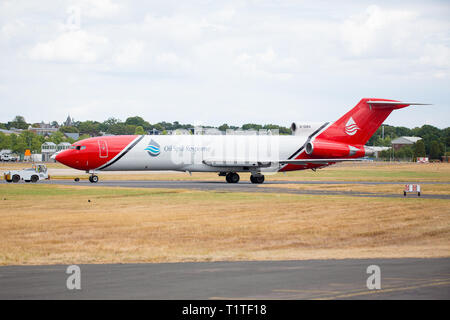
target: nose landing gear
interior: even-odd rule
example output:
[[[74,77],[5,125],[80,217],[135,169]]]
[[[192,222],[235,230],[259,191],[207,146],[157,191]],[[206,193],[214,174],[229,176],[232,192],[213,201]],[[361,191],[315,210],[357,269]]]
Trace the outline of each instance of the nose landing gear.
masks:
[[[89,181],[92,183],[97,183],[99,180],[98,176],[93,174],[89,177]]]

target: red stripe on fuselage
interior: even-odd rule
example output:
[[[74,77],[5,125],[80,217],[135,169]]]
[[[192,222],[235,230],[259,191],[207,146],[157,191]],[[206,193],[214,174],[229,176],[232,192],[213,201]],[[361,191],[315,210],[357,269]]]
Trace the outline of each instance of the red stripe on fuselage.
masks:
[[[79,141],[73,144],[73,148],[64,151],[58,154],[55,158],[57,161],[72,168],[86,171],[98,168],[104,165],[110,161],[126,148],[126,147],[139,136],[133,135],[123,135],[121,136],[107,136],[90,138]],[[77,147],[80,147],[78,151]]]
[[[315,169],[322,167],[327,166],[335,163],[323,164],[319,164],[307,163],[309,164],[302,165],[292,164],[288,164],[280,169],[279,172],[296,171],[298,170]],[[294,159],[313,159],[313,158],[306,154],[307,153],[303,151]]]

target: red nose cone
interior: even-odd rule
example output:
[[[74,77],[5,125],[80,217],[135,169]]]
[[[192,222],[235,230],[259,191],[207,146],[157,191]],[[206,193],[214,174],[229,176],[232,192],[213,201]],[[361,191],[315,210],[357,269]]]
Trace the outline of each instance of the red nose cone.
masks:
[[[92,169],[87,166],[89,162],[89,155],[87,152],[83,153],[81,153],[76,150],[72,149],[68,149],[61,152],[55,156],[55,160],[59,162],[60,163],[72,168],[80,170],[87,170]]]
[[[71,150],[64,150],[56,155],[55,160],[58,162],[71,167],[70,155],[71,151],[70,153]]]
[[[97,137],[85,139],[77,142],[73,146],[73,148],[65,150],[56,155],[54,159],[59,162],[65,165],[78,170],[91,170],[102,167],[104,165],[125,149],[131,142],[140,137],[133,135],[126,135],[120,136]]]

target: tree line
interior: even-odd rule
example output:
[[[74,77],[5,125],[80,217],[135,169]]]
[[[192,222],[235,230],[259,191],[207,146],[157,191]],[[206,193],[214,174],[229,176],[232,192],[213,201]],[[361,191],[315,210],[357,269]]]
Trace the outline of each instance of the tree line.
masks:
[[[387,150],[380,153],[380,157],[390,159],[390,158],[401,159],[410,159],[420,157],[428,157],[431,159],[441,159],[442,156],[449,155],[450,147],[450,127],[442,129],[429,125],[424,125],[421,127],[416,127],[412,129],[400,126],[398,127],[387,125],[382,125],[371,138],[366,145],[373,146],[391,146],[392,140],[402,136],[413,136],[423,138],[410,146],[404,146],[398,150]]]

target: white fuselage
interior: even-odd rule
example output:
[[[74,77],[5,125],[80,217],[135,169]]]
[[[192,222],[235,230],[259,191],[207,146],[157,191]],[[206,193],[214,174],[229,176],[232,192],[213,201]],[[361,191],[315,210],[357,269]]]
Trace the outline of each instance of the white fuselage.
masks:
[[[182,135],[147,135],[140,137],[140,141],[117,161],[106,167],[98,170],[111,171],[140,170],[170,170],[196,172],[241,171],[250,171],[253,164],[259,162],[271,162],[281,159],[286,159],[294,154],[307,140],[309,136],[291,135]],[[278,164],[272,164],[257,171],[277,171],[282,167]]]

